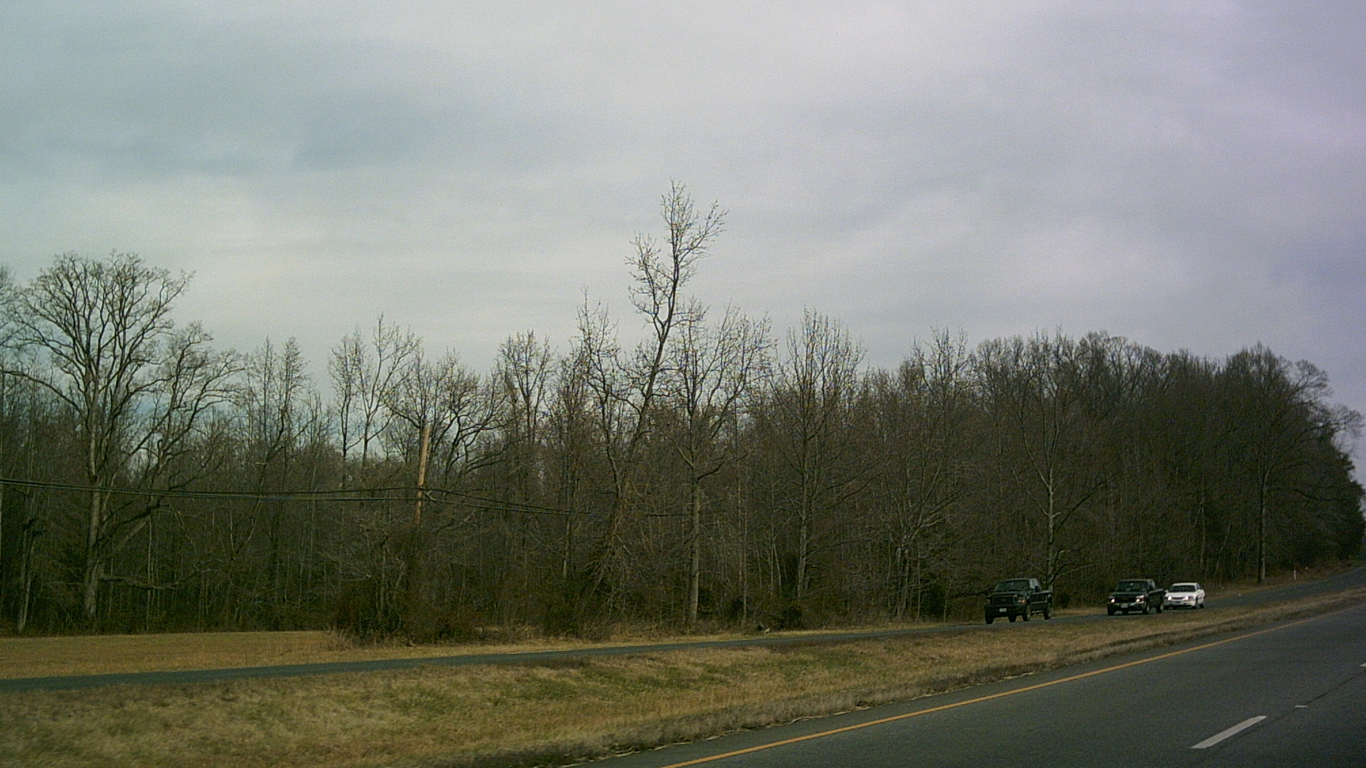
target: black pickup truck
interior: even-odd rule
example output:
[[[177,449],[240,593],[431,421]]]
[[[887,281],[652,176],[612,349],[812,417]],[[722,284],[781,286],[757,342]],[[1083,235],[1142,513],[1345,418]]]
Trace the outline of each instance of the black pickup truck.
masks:
[[[1032,614],[1042,614],[1045,619],[1051,619],[1053,594],[1052,590],[1043,589],[1038,580],[1033,578],[1015,578],[1000,581],[988,592],[984,612],[986,624],[991,624],[996,618],[1007,617],[1012,623],[1018,616],[1027,622]]]
[[[1145,614],[1155,611],[1159,613],[1164,609],[1165,589],[1158,587],[1152,579],[1124,579],[1119,582],[1116,588],[1109,596],[1107,606],[1107,614],[1138,612]]]

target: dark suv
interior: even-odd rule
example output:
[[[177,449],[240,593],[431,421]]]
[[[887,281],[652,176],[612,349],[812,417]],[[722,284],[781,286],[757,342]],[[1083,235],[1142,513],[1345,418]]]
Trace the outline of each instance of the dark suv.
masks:
[[[999,581],[988,593],[984,613],[986,623],[991,624],[995,618],[1005,617],[1014,622],[1018,616],[1027,622],[1032,614],[1042,614],[1045,619],[1052,619],[1052,591],[1043,589],[1036,578],[1017,578]]]
[[[1124,579],[1119,582],[1116,588],[1109,596],[1107,606],[1107,614],[1138,612],[1146,614],[1154,611],[1160,613],[1163,609],[1165,590],[1157,586],[1153,579]]]

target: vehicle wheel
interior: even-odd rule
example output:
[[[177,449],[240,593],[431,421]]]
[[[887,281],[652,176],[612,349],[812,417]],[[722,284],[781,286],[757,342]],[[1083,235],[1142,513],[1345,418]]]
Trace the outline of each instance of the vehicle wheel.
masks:
[[[1014,622],[1015,622],[1017,617],[1015,614],[1011,614],[1010,616],[1009,614],[1009,621],[1013,623]]]
[[[1148,606],[1145,602],[1145,604],[1142,609],[1142,614],[1145,615],[1149,615],[1150,611],[1150,606]]]
[[[1043,613],[1043,618],[1046,620],[1050,620],[1052,617],[1052,613],[1051,606],[1045,606]]]
[[[992,616],[986,616],[985,619],[985,623],[989,625],[993,623],[994,621],[994,617]]]
[[[1027,607],[1023,613],[1022,612],[1022,617],[1023,621],[1029,621],[1031,616],[1030,610]]]
[[[1107,615],[1112,616],[1116,613],[1113,609],[1107,609]]]
[[[1158,604],[1155,608],[1156,613],[1161,614],[1164,610],[1164,605],[1162,604]]]

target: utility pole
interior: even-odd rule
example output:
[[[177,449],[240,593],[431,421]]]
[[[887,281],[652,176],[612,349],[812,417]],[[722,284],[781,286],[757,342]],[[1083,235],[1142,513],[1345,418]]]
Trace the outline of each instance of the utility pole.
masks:
[[[421,435],[415,505],[412,527],[408,534],[405,579],[405,597],[402,621],[407,632],[418,633],[422,631],[420,616],[422,570],[421,563],[420,529],[423,505],[426,493],[426,469],[428,458],[431,427],[429,423],[424,423]]]
[[[426,491],[426,473],[428,461],[431,426],[429,422],[423,424],[421,438],[417,482],[417,489],[413,525],[415,530],[420,528],[423,507]]]

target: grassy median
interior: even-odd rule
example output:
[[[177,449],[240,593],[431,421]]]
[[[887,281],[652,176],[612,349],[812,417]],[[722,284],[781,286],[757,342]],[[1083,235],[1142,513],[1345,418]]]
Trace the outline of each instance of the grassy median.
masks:
[[[533,664],[474,667],[424,667],[407,671],[239,681],[184,686],[128,686],[69,692],[31,692],[0,695],[0,766],[164,766],[301,768],[305,766],[514,766],[553,765],[922,696],[1074,663],[1328,611],[1366,601],[1366,589],[1301,601],[1251,609],[1216,609],[1077,623],[1041,622],[846,643],[687,651]],[[256,664],[415,654],[413,649],[356,649],[323,633],[199,638],[206,645],[258,642]],[[125,653],[105,657],[122,671],[143,667],[147,654],[130,638]],[[30,641],[0,640],[0,659],[14,662],[14,644]],[[425,649],[429,655],[449,655],[448,649]],[[42,655],[36,640],[28,661]],[[211,652],[192,654],[201,665]]]

